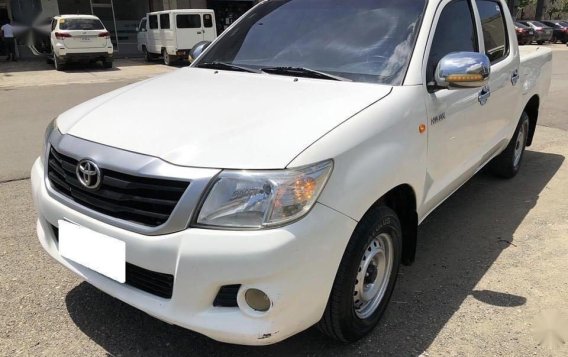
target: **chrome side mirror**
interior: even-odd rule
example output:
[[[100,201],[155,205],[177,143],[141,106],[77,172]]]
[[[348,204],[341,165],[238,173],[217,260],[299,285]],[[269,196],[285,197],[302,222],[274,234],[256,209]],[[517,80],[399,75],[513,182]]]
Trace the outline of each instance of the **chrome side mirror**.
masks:
[[[192,62],[200,56],[211,43],[210,41],[202,41],[195,44],[191,50],[190,50],[188,58],[190,62]]]
[[[473,52],[455,52],[447,55],[441,59],[437,66],[435,74],[435,81],[437,87],[450,89],[455,88],[473,88],[482,87],[487,84],[489,79],[491,66],[489,58],[484,54]]]

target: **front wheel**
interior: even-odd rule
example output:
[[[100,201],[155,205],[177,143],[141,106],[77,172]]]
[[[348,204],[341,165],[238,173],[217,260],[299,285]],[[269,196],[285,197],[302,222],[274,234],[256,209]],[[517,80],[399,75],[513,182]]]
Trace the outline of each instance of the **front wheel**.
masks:
[[[163,52],[163,56],[164,64],[168,66],[172,66],[174,61],[176,60],[176,57],[169,54],[168,54],[167,50],[164,49]]]
[[[500,177],[509,179],[517,175],[520,169],[529,133],[530,125],[528,113],[523,112],[520,120],[513,136],[506,149],[491,161],[489,167],[492,173]]]
[[[339,267],[324,314],[318,326],[323,333],[335,339],[346,342],[356,341],[370,332],[377,325],[387,306],[393,291],[397,276],[402,254],[402,233],[400,223],[396,213],[386,206],[380,206],[366,216],[359,224],[349,242]]]

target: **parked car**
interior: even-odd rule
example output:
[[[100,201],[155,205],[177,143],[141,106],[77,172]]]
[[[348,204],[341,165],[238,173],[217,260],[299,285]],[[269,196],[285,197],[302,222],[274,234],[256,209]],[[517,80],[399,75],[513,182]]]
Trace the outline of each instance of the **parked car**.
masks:
[[[535,40],[537,44],[541,45],[552,40],[553,34],[553,28],[550,27],[538,21],[527,20],[525,21],[518,21],[520,23],[530,27],[535,31]]]
[[[525,45],[530,44],[534,41],[535,35],[535,31],[530,27],[526,25],[522,24],[518,22],[515,22],[514,24],[518,42],[519,45]]]
[[[552,52],[549,48],[517,47],[513,22],[504,0],[422,0],[291,0],[260,2],[201,53],[190,67],[110,92],[61,114],[47,128],[43,155],[34,164],[31,172],[33,196],[39,214],[37,228],[40,244],[54,259],[103,291],[157,318],[225,342],[254,345],[275,344],[317,323],[325,334],[342,341],[356,341],[372,331],[385,311],[394,288],[400,264],[411,264],[415,255],[418,224],[485,165],[498,177],[513,178],[521,168],[524,150],[533,143],[539,111],[550,86]]]
[[[182,58],[186,59],[193,46],[202,41],[213,41],[217,36],[217,32],[215,24],[215,15],[213,10],[203,9],[187,9],[183,10],[175,10],[161,11],[149,13],[140,22],[138,30],[138,47],[139,51],[143,52],[147,61],[150,61],[162,55],[165,65],[171,65],[175,61]]]
[[[563,22],[559,20],[550,20],[544,21],[543,19],[542,23],[552,28],[553,28],[553,36],[551,40],[552,43],[555,43],[559,41],[565,45],[568,41],[568,24]]]
[[[62,70],[66,64],[73,62],[87,62],[102,61],[104,68],[112,68],[113,62],[113,54],[114,50],[110,38],[110,34],[98,17],[91,15],[63,15],[54,17],[51,23],[51,30],[50,39],[52,51],[52,57],[48,59],[48,62],[53,62],[56,70]]]

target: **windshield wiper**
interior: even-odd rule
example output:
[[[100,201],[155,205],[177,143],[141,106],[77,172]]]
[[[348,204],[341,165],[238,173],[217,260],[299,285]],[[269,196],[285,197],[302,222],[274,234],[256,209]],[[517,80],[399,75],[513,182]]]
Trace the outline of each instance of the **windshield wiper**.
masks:
[[[343,81],[352,81],[349,79],[337,76],[327,73],[307,68],[301,67],[268,67],[266,68],[262,68],[261,71],[271,74],[286,75],[304,77],[326,79],[330,80]]]
[[[200,63],[195,67],[202,68],[216,69],[225,70],[238,71],[242,72],[257,73],[262,73],[258,70],[238,65],[222,62],[215,61],[213,62],[208,62]]]

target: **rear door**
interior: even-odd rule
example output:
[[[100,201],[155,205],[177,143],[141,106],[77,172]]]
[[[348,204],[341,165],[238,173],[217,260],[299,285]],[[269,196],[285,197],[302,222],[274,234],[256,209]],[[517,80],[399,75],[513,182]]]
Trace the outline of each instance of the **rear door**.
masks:
[[[483,130],[480,135],[484,142],[484,150],[490,157],[509,140],[519,119],[517,111],[522,105],[521,85],[519,79],[519,70],[520,62],[517,46],[511,46],[515,39],[510,36],[514,32],[509,30],[505,15],[508,9],[502,7],[502,2],[498,0],[476,0],[480,20],[484,51],[491,61],[491,73],[488,86],[490,91],[490,96],[483,108],[478,124]]]
[[[181,50],[189,50],[197,43],[204,40],[202,15],[198,13],[175,13],[176,30],[177,48]]]
[[[212,42],[217,37],[216,30],[214,14],[203,14],[202,17],[202,22],[203,26],[202,30],[203,34],[203,40]]]
[[[100,20],[93,18],[61,18],[59,21],[59,31],[65,33],[70,37],[64,37],[63,41],[66,48],[73,49],[79,49],[83,48],[87,49],[98,48],[106,48],[109,34]]]

